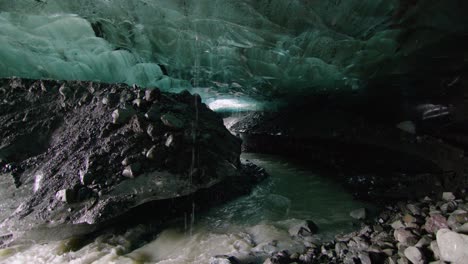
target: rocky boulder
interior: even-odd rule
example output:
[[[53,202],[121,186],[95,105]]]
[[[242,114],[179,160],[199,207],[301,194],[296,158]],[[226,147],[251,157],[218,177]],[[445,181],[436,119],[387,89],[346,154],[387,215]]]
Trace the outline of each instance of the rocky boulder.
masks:
[[[442,229],[437,232],[437,243],[440,251],[441,259],[444,261],[450,262],[455,264],[459,264],[466,263],[468,256],[468,236],[466,235],[459,234],[448,229]]]
[[[168,201],[193,194],[200,190],[207,190],[226,181],[242,179],[244,168],[240,161],[241,141],[226,130],[220,117],[200,101],[200,97],[186,92],[178,94],[163,93],[157,89],[144,90],[119,84],[110,85],[88,82],[37,81],[20,79],[0,79],[0,166],[0,207],[0,234],[13,233],[13,239],[24,231],[30,235],[33,231],[67,226],[68,233],[84,233],[89,232],[143,204],[155,201]],[[243,181],[250,184],[258,179],[249,179]],[[163,217],[167,212],[157,212]]]

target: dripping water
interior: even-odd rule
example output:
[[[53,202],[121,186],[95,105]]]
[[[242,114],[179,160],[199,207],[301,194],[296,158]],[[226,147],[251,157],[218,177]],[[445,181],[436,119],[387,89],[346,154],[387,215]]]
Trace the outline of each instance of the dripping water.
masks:
[[[194,94],[193,98],[194,102],[194,106],[195,114],[194,119],[192,122],[192,148],[191,163],[189,175],[189,182],[191,188],[193,184],[193,176],[198,170],[198,156],[197,141],[198,125],[199,117],[198,100],[198,96]],[[193,24],[193,30],[195,33],[195,40],[193,52],[195,61],[194,63],[193,80],[193,84],[195,88],[199,87],[200,80],[200,54],[199,56],[200,48],[199,37],[197,31],[196,26],[197,25]],[[190,216],[190,226],[189,233],[191,237],[193,234],[193,228],[195,221],[195,202],[192,195],[192,206]]]

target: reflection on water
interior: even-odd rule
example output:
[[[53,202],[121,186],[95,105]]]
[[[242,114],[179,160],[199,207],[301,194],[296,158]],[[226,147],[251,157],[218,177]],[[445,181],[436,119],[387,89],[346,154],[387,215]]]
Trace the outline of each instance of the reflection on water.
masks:
[[[121,235],[105,234],[75,252],[67,252],[67,241],[53,242],[47,244],[27,246],[17,246],[0,251],[0,262],[5,263],[96,263],[156,263],[160,264],[209,263],[210,257],[224,254],[233,255],[245,260],[261,262],[263,257],[279,249],[288,249],[292,251],[301,251],[304,247],[302,242],[292,239],[287,229],[303,220],[311,220],[318,225],[321,239],[329,239],[338,233],[350,231],[353,223],[348,213],[357,208],[365,207],[371,209],[371,205],[356,201],[336,182],[306,167],[277,156],[254,154],[243,154],[243,158],[265,168],[272,177],[258,185],[250,195],[239,198],[200,215],[196,221],[192,231],[192,236],[185,230],[183,221],[163,231],[152,241],[135,249],[135,237],[145,232],[145,227],[136,227]]]

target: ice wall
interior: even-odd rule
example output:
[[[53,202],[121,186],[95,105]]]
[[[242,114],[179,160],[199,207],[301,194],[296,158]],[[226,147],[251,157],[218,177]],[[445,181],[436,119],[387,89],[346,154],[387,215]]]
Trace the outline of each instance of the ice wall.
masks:
[[[425,0],[170,0],[0,0],[0,76],[16,76],[40,78],[98,80],[108,82],[123,82],[145,86],[158,86],[166,90],[203,86],[209,94],[245,94],[264,98],[291,94],[298,94],[327,89],[359,89],[368,78],[381,74],[400,74],[406,70],[398,61],[448,34],[465,31],[466,18],[460,9],[464,4],[456,0],[439,1]]]

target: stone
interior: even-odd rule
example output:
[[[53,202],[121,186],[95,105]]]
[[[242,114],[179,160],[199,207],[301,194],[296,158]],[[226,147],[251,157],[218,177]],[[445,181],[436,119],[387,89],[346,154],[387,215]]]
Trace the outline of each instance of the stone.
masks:
[[[116,124],[123,124],[128,122],[135,113],[135,111],[131,108],[127,108],[125,109],[117,109],[113,111],[112,115],[113,123]]]
[[[420,227],[418,224],[414,223],[408,223],[406,224],[406,228],[407,228],[415,230],[416,233],[419,229]]]
[[[350,216],[355,219],[359,220],[363,220],[366,219],[367,215],[367,210],[364,208],[359,208],[361,209],[357,209],[350,212]]]
[[[161,112],[159,107],[156,105],[152,105],[149,109],[145,114],[145,118],[146,118],[151,121],[155,122],[159,120],[160,120],[161,116]]]
[[[453,217],[455,221],[461,224],[464,224],[468,222],[468,212],[464,210],[458,210],[454,212],[453,212],[449,218]]]
[[[382,225],[379,224],[375,224],[373,227],[374,232],[381,232],[385,230],[383,228]]]
[[[295,252],[296,253],[292,253],[290,256],[290,259],[293,260],[298,260],[300,255],[299,253]]]
[[[447,221],[448,226],[453,230],[457,230],[459,228],[464,224],[468,222],[468,212],[467,212],[463,210],[456,210],[456,211],[452,213],[449,217]]]
[[[403,218],[403,220],[406,224],[413,223],[417,222],[417,219],[411,215],[410,214],[406,214]]]
[[[392,228],[396,230],[396,229],[405,228],[405,226],[401,220],[397,220],[395,221],[391,224],[391,226]]]
[[[425,260],[423,255],[419,248],[412,246],[405,249],[404,254],[405,256],[411,263],[416,264],[424,264],[425,262]]]
[[[438,260],[439,260],[441,256],[440,255],[440,251],[436,240],[432,241],[429,247],[429,248],[432,252],[435,259]]]
[[[156,141],[158,137],[158,135],[155,127],[151,124],[149,124],[147,128],[147,133],[153,141]]]
[[[149,102],[158,101],[160,99],[161,95],[161,93],[159,89],[157,88],[153,89],[149,89],[145,90],[145,94],[144,99]]]
[[[421,210],[417,205],[413,204],[409,204],[406,206],[407,208],[411,213],[411,214],[416,215],[421,215]]]
[[[163,114],[165,115],[161,116],[161,120],[165,126],[175,129],[180,129],[184,127],[184,122],[178,117],[174,114],[169,113],[167,114]]]
[[[432,239],[431,239],[427,236],[423,236],[416,244],[415,246],[419,248],[422,248],[430,245],[432,241]]]
[[[372,264],[369,254],[366,252],[364,252],[362,251],[358,253],[359,261],[360,259],[361,264]]]
[[[119,95],[118,95],[115,93],[109,93],[101,101],[103,105],[106,105],[110,107],[114,107],[118,104],[119,100]]]
[[[390,256],[387,258],[385,263],[388,264],[397,264],[397,261],[395,256]]]
[[[336,254],[340,257],[343,257],[346,252],[344,252],[348,250],[348,246],[343,242],[339,242],[335,244],[335,250]]]
[[[277,246],[273,243],[264,242],[259,244],[251,250],[254,252],[263,253],[265,253],[270,255],[276,252],[278,252],[278,250]]]
[[[356,237],[352,240],[356,243],[352,246],[358,249],[360,251],[368,250],[368,249],[370,245],[364,238],[360,237]]]
[[[74,201],[74,194],[73,190],[69,189],[62,189],[56,193],[56,199],[62,202],[69,203],[73,203]]]
[[[426,219],[426,222],[424,226],[425,230],[429,233],[437,233],[437,231],[441,229],[448,228],[447,219],[443,216],[440,214],[433,214]]]
[[[416,244],[417,243],[417,239],[415,235],[408,230],[401,228],[400,229],[396,229],[394,232],[394,238],[403,245],[406,246],[412,246]]]
[[[439,247],[441,260],[454,263],[455,264],[462,264],[467,263],[468,257],[468,235],[459,234],[448,229],[440,229],[437,233],[437,243]]]
[[[442,195],[442,199],[445,201],[454,201],[456,199],[455,195],[451,192],[444,192]]]
[[[359,236],[368,236],[372,233],[372,229],[369,225],[365,225],[359,232]]]
[[[309,220],[304,220],[302,221],[296,222],[291,225],[288,230],[288,231],[291,236],[309,236],[317,233],[318,232],[318,228],[317,226],[313,221]]]
[[[402,257],[398,259],[397,262],[399,264],[409,264],[409,260],[405,257]]]
[[[139,163],[135,163],[125,167],[125,168],[122,173],[123,176],[129,178],[133,178],[137,177],[139,172],[141,168],[141,166]]]
[[[237,258],[233,256],[223,255],[219,255],[211,258],[210,257],[209,264],[240,264],[240,262]]]
[[[165,146],[169,148],[169,147],[173,147],[175,144],[174,136],[171,133],[167,138],[165,142]]]
[[[144,133],[145,131],[145,126],[144,122],[141,118],[136,115],[135,115],[131,118],[130,125],[131,127],[133,132],[139,134]]]
[[[152,146],[148,151],[146,154],[146,157],[151,160],[154,160],[156,158],[157,150],[156,152],[157,146]]]
[[[449,201],[451,202],[444,203],[444,204],[440,206],[441,211],[445,214],[450,213],[457,209],[457,203],[454,201]]]
[[[1,167],[4,182],[9,190],[15,190],[15,179],[28,184],[20,189],[29,190],[9,192],[5,197],[26,206],[2,206],[2,228],[16,231],[15,239],[21,240],[23,236],[53,223],[54,229],[67,230],[67,235],[86,235],[106,227],[107,223],[124,216],[131,217],[130,213],[135,206],[148,206],[149,201],[157,201],[171,210],[164,210],[150,213],[159,221],[183,212],[190,202],[177,197],[193,194],[199,190],[203,190],[203,197],[217,197],[221,200],[235,197],[245,190],[250,190],[256,182],[257,173],[240,163],[241,141],[224,127],[219,115],[203,105],[198,109],[200,125],[197,131],[201,135],[210,134],[213,144],[200,146],[199,170],[203,172],[204,180],[193,184],[187,176],[193,141],[186,142],[185,134],[192,131],[175,131],[161,122],[160,118],[153,123],[143,117],[150,105],[137,108],[131,105],[136,96],[142,97],[142,93],[133,90],[124,84],[112,84],[69,81],[58,82],[51,80],[45,81],[50,92],[44,93],[36,90],[28,91],[32,83],[40,81],[27,80],[27,88],[9,89],[9,82],[4,79],[0,81],[0,88],[5,90],[0,101],[1,135],[9,135],[1,139],[0,149]],[[175,94],[165,92],[161,101],[151,104],[167,111],[177,105],[184,106],[183,110],[174,111],[174,115],[187,122],[193,120],[195,108]],[[141,154],[144,150],[145,156],[153,145],[164,147],[165,133],[174,134],[178,148],[168,150],[161,163],[149,160]],[[119,107],[110,107],[102,104],[103,97],[116,92],[119,98],[130,98],[118,103]],[[65,102],[57,89],[64,84],[75,92]],[[3,148],[13,143],[23,145],[25,138],[27,145],[15,149],[14,157],[7,156]],[[128,122],[117,125],[112,123],[114,116],[118,124],[126,110],[134,113]],[[157,136],[154,141],[145,134],[150,123],[155,126]],[[18,164],[18,170],[9,175],[6,164],[14,159]],[[84,93],[89,94],[90,99],[81,102]],[[138,180],[130,180],[121,174],[132,177],[139,175]],[[20,121],[28,111],[30,117],[24,122]],[[137,121],[139,116],[140,125],[135,126],[129,121]],[[141,168],[137,171],[133,164],[141,163]],[[175,199],[181,206],[171,207]],[[91,161],[87,167],[84,163],[88,157]],[[208,209],[212,203],[200,205]],[[223,186],[222,195],[216,186]],[[95,94],[89,93],[91,85]],[[163,163],[171,159],[173,163]],[[111,118],[114,109],[117,113]],[[129,158],[121,165],[124,158]],[[158,150],[157,159],[161,156]],[[237,188],[226,188],[233,185]]]
[[[72,91],[69,87],[64,84],[63,83],[59,89],[59,93],[61,94],[64,99],[68,99],[70,96],[72,92]]]
[[[390,248],[386,248],[388,249],[383,249],[382,252],[388,256],[393,256],[395,254],[395,250]]]
[[[468,223],[466,223],[462,225],[455,230],[456,231],[459,233],[466,234],[468,234]]]
[[[79,174],[80,178],[80,182],[84,185],[89,185],[93,183],[94,177],[92,173],[88,171],[82,170],[80,170]]]
[[[139,98],[136,99],[132,101],[132,105],[138,108],[142,107],[144,102],[143,101],[142,99],[137,99]]]
[[[292,261],[288,252],[283,250],[275,254],[270,258],[266,261],[263,263],[280,264],[288,264]],[[270,262],[267,262],[268,261]]]
[[[127,166],[131,163],[130,160],[132,160],[128,157],[126,157],[125,159],[124,157],[124,161],[123,159],[121,163],[122,165],[123,166]]]

